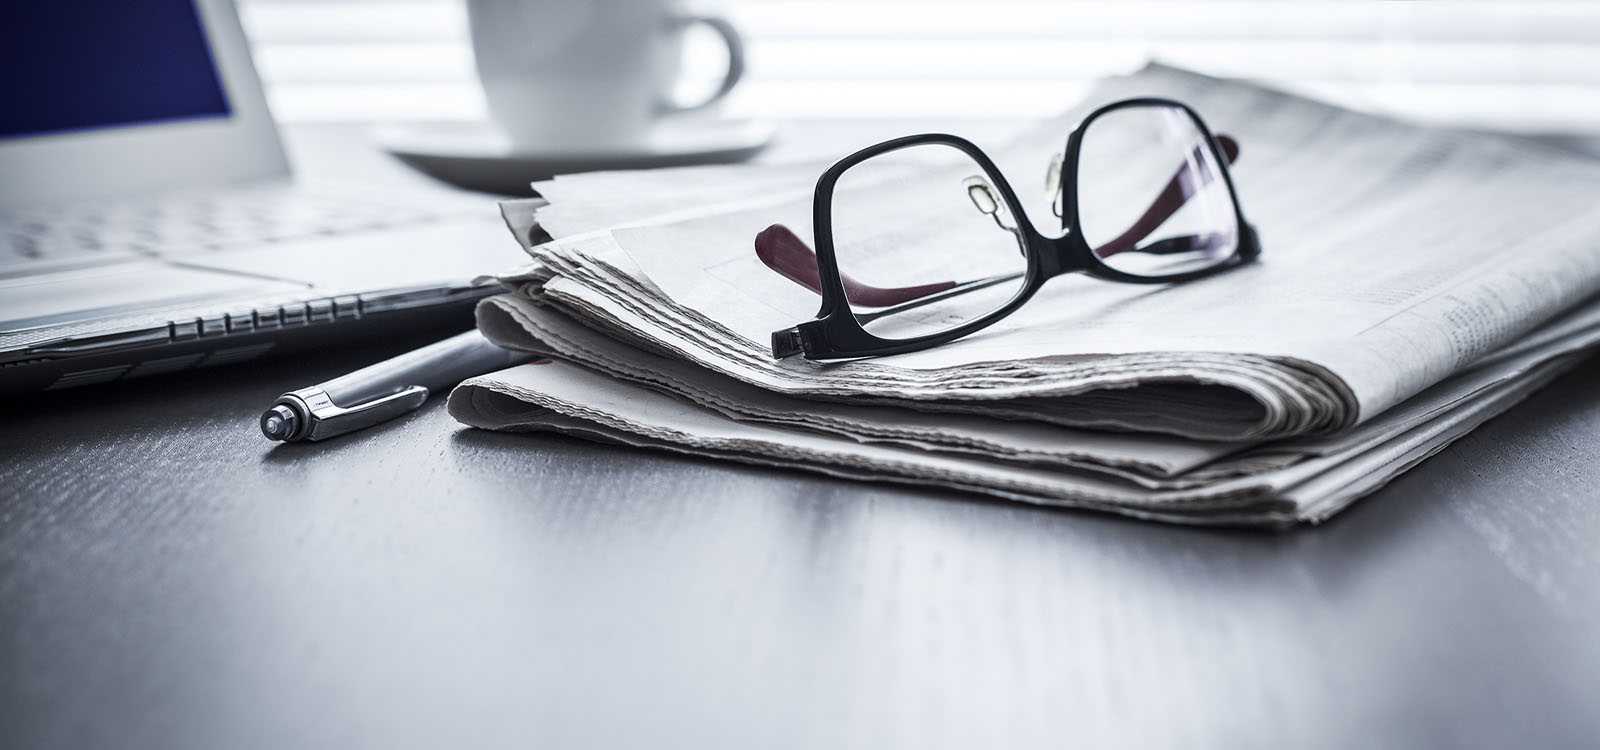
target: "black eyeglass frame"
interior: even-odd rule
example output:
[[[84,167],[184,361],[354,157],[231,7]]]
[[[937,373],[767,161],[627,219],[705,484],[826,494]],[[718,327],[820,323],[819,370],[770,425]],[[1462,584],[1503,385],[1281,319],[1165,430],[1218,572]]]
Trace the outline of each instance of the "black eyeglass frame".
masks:
[[[990,326],[1022,307],[1051,277],[1080,272],[1109,281],[1146,284],[1180,283],[1213,275],[1256,260],[1262,250],[1254,227],[1245,220],[1226,159],[1214,135],[1196,111],[1180,101],[1157,97],[1140,97],[1111,102],[1092,111],[1073,128],[1067,138],[1060,181],[1063,233],[1059,238],[1046,237],[1031,224],[1012,187],[980,147],[957,135],[935,133],[902,136],[862,149],[836,162],[818,178],[813,199],[813,230],[823,303],[815,319],[772,334],[772,355],[778,359],[802,353],[808,359],[839,359],[890,355],[921,350],[959,339]],[[1010,300],[986,315],[945,331],[904,339],[884,339],[865,330],[850,305],[838,267],[832,233],[832,200],[836,182],[847,170],[867,160],[900,149],[929,144],[953,146],[974,160],[999,192],[1024,240],[1027,264],[1023,284]],[[1240,236],[1233,257],[1206,268],[1172,274],[1149,276],[1126,273],[1112,267],[1094,253],[1082,234],[1076,186],[1083,135],[1091,124],[1108,113],[1136,107],[1166,107],[1183,111],[1200,131],[1227,186]]]

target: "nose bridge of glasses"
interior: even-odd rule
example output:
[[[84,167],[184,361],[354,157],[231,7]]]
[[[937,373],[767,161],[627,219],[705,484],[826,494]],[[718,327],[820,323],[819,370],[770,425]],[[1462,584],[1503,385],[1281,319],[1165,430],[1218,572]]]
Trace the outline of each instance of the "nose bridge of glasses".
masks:
[[[1075,253],[1074,248],[1077,238],[1069,233],[1055,237],[1041,238],[1045,245],[1038,254],[1039,272],[1042,277],[1047,279],[1060,274],[1081,269],[1085,267]]]

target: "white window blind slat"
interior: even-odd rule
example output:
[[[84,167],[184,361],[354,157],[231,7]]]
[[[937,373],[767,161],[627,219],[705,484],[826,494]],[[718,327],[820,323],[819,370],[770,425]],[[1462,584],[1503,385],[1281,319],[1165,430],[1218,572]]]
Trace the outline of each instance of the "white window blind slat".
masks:
[[[785,117],[1028,116],[1054,111],[1095,77],[1131,69],[1150,56],[1220,74],[1257,77],[1346,102],[1430,120],[1536,130],[1600,130],[1600,2],[1351,3],[1341,2],[956,2],[735,0],[726,9],[749,37],[749,79],[727,104],[733,114]],[[276,114],[288,121],[464,120],[484,117],[485,109],[475,81],[461,0],[241,0],[241,10]],[[701,91],[721,73],[721,47],[707,35],[689,45],[684,88]]]

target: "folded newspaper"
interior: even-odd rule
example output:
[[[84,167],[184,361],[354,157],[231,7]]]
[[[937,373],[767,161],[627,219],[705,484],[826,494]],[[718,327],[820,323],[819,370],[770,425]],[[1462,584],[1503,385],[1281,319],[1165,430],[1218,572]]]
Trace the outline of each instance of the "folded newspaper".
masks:
[[[598,440],[867,479],[952,487],[1025,502],[1096,509],[1178,522],[1283,525],[1327,518],[1571,367],[1600,337],[1600,163],[1531,140],[1409,124],[1242,82],[1156,65],[1104,83],[1079,107],[1030,129],[992,154],[1015,185],[1027,185],[1045,166],[1078,116],[1111,99],[1151,95],[1182,99],[1242,145],[1233,172],[1241,202],[1263,239],[1260,262],[1195,282],[1152,288],[1071,276],[1054,280],[1018,312],[975,335],[921,352],[830,364],[771,357],[769,335],[816,315],[818,297],[763,266],[751,247],[756,233],[777,222],[809,235],[812,186],[827,163],[694,168],[572,176],[535,185],[547,202],[505,203],[507,222],[534,262],[500,278],[509,291],[480,305],[479,328],[503,346],[547,353],[556,360],[475,378],[451,394],[450,412],[466,424],[492,429],[557,431]],[[914,261],[913,227],[940,220],[888,205],[883,246]]]

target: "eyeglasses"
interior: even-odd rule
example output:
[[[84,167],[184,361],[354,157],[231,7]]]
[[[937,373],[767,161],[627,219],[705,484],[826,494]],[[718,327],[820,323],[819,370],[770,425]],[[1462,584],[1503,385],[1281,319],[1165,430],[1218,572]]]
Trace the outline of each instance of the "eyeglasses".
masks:
[[[1094,110],[1069,133],[1065,148],[1047,164],[1044,195],[1064,232],[1049,238],[1035,230],[1011,186],[984,151],[963,138],[944,134],[914,135],[887,141],[854,153],[830,167],[817,181],[813,205],[814,251],[784,225],[773,225],[755,237],[756,254],[770,269],[822,296],[817,318],[772,334],[773,356],[829,359],[887,355],[927,349],[974,333],[1015,312],[1051,277],[1078,272],[1109,281],[1152,284],[1186,282],[1233,268],[1260,255],[1259,239],[1240,209],[1227,165],[1238,157],[1238,142],[1225,135],[1213,136],[1198,114],[1180,102],[1155,97],[1119,101]]]

